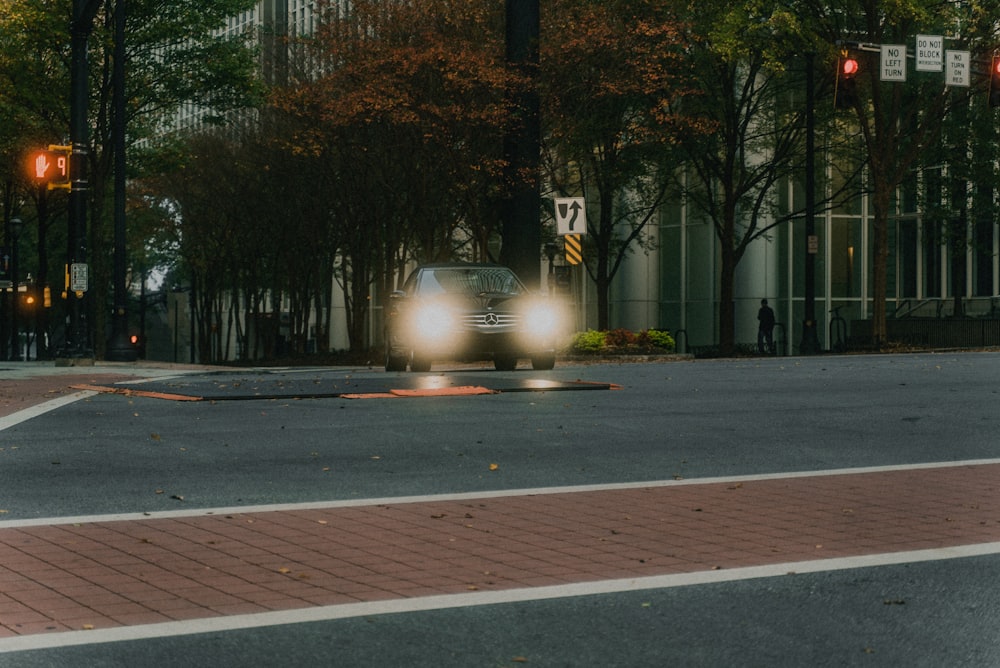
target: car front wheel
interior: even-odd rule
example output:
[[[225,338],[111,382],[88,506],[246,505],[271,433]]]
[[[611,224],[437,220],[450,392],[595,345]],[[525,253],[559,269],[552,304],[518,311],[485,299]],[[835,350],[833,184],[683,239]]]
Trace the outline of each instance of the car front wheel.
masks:
[[[429,358],[419,355],[415,352],[411,352],[410,359],[410,370],[413,372],[425,372],[430,371],[432,362]]]
[[[555,362],[555,355],[551,354],[545,354],[547,355],[533,356],[531,359],[532,368],[535,370],[550,370],[554,368]]]
[[[518,359],[516,356],[505,354],[496,354],[494,357],[494,365],[496,370],[501,371],[511,371],[516,369]]]
[[[406,370],[407,364],[407,358],[405,355],[393,354],[392,349],[387,347],[385,358],[385,370],[388,372],[401,372]]]

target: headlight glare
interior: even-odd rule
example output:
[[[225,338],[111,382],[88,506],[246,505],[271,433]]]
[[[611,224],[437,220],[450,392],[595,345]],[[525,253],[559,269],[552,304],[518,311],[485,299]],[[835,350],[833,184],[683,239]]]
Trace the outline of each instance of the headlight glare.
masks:
[[[426,341],[437,341],[449,336],[453,329],[453,315],[448,308],[440,304],[428,304],[422,306],[415,312],[412,323],[417,336]]]
[[[524,313],[524,324],[525,332],[531,335],[538,336],[551,336],[557,333],[559,325],[559,318],[557,310],[552,308],[549,304],[532,304]]]

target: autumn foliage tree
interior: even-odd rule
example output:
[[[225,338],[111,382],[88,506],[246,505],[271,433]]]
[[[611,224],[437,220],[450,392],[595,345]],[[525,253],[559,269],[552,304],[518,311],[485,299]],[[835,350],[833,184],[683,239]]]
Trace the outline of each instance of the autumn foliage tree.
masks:
[[[324,3],[316,33],[304,39],[292,66],[289,87],[276,91],[273,102],[298,130],[293,139],[293,150],[315,156],[327,171],[331,224],[343,228],[339,277],[347,300],[352,348],[361,344],[370,294],[377,280],[379,294],[387,294],[401,279],[404,262],[445,260],[457,256],[491,260],[499,223],[497,202],[503,191],[502,135],[510,116],[506,92],[516,79],[503,64],[503,2],[468,3],[456,0],[387,3],[376,0],[359,0],[345,9],[342,2]]]
[[[646,241],[646,232],[669,188],[668,170],[658,168],[670,163],[679,134],[705,131],[676,111],[680,99],[693,91],[687,85],[685,58],[687,42],[680,18],[676,15],[677,5],[649,0],[614,0],[599,3],[574,0],[556,0],[543,7],[541,57],[543,140],[547,178],[556,196],[585,195],[588,204],[587,271],[597,289],[599,329],[609,328],[609,290],[614,275],[629,252]]]

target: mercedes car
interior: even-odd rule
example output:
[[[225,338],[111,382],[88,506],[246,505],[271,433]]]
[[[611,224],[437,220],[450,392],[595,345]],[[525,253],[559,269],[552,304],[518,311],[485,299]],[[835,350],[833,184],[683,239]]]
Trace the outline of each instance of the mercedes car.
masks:
[[[385,367],[387,371],[428,371],[435,360],[491,360],[497,370],[514,370],[521,358],[529,359],[534,369],[547,370],[554,367],[556,339],[561,325],[560,310],[553,300],[529,291],[510,268],[501,265],[480,263],[449,263],[420,266],[410,274],[401,290],[392,293],[386,314],[385,337]]]

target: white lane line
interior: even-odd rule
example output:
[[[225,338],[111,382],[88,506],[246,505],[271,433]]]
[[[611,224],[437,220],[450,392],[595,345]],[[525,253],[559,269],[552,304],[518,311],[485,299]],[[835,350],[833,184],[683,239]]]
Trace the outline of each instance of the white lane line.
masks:
[[[97,392],[87,390],[65,395],[19,411],[8,416],[0,417],[0,432],[28,420],[77,401],[88,398],[97,394]]]
[[[0,653],[200,634],[225,632],[290,624],[310,623],[386,614],[400,614],[465,607],[521,603],[571,597],[614,594],[686,586],[731,582],[760,578],[787,576],[861,568],[871,568],[922,562],[1000,554],[1000,542],[953,547],[808,561],[627,579],[619,579],[489,592],[476,592],[327,606],[276,612],[250,614],[94,630],[38,634],[0,639]]]
[[[432,502],[448,502],[524,496],[581,493],[634,489],[716,484],[731,484],[739,482],[767,481],[813,477],[822,477],[939,469],[1000,464],[1000,458],[952,461],[808,471],[801,471],[699,478],[660,480],[558,487],[527,488],[391,497],[352,499],[281,504],[239,506],[162,511],[19,519],[0,521],[0,529],[75,524],[162,519],[173,519],[222,515],[350,508]]]

